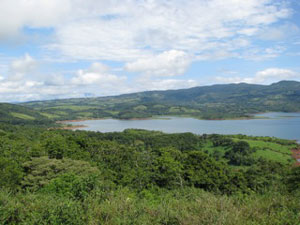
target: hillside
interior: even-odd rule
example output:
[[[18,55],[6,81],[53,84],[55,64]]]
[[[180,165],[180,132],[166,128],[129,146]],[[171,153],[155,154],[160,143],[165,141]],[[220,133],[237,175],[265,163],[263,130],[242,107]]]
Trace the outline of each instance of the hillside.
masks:
[[[245,117],[249,117],[249,114],[271,111],[293,112],[300,111],[300,82],[292,81],[283,81],[269,85],[258,85],[242,83],[196,87],[188,89],[161,91],[150,91],[109,97],[85,98],[57,100],[28,102],[23,104],[34,109],[38,110],[50,118],[59,120],[60,119],[99,118],[108,117],[124,119],[141,118],[163,115],[173,115],[190,116],[205,119],[221,119]]]
[[[32,124],[38,125],[51,123],[51,121],[47,117],[42,115],[41,113],[27,107],[13,104],[4,103],[0,103],[0,123],[6,123],[18,125],[22,125],[27,124],[27,125]]]
[[[257,137],[242,135],[195,134],[185,133],[168,134],[157,131],[130,129],[120,132],[108,133],[51,129],[38,125],[67,117],[110,116],[118,118],[139,116],[168,114],[193,116],[202,118],[206,115],[238,116],[245,115],[251,111],[276,110],[299,110],[299,82],[282,82],[268,86],[241,84],[219,85],[181,90],[146,92],[113,97],[63,100],[25,103],[34,109],[19,105],[0,104],[0,224],[170,224],[229,224],[298,224],[300,216],[300,167],[296,166],[290,150],[299,151],[300,145],[294,141],[268,137]],[[245,114],[235,114],[234,108],[238,109]]]

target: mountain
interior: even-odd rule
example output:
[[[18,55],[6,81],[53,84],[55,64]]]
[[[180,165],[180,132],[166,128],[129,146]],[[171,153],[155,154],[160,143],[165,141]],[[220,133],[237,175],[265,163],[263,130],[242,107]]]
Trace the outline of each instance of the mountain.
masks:
[[[24,106],[6,103],[0,103],[0,123],[5,123],[22,125],[27,124],[44,124],[51,123],[51,120],[39,112]]]
[[[300,111],[300,82],[294,81],[282,81],[269,85],[259,85],[242,83],[236,84],[226,84],[197,87],[187,89],[160,91],[151,91],[107,97],[69,99],[45,101],[39,101],[24,103],[23,105],[37,110],[58,120],[63,119],[98,118],[108,117],[124,119],[141,118],[163,115],[171,115],[190,116],[205,119],[221,119],[245,117],[249,117],[250,114],[262,112],[272,111],[293,112]]]

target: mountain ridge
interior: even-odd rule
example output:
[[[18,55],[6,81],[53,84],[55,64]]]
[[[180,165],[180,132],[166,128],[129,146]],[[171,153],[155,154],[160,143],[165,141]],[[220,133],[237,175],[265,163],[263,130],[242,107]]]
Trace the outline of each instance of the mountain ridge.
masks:
[[[59,119],[103,118],[108,117],[123,119],[142,118],[154,116],[169,115],[173,115],[190,116],[203,119],[223,119],[245,117],[249,117],[249,114],[271,111],[296,112],[300,110],[300,82],[283,80],[279,82],[268,85],[249,84],[245,83],[233,84],[218,84],[207,86],[202,86],[185,89],[158,91],[149,91],[111,96],[87,98],[80,98],[64,99],[41,101],[34,101],[21,104],[44,113],[50,114]]]

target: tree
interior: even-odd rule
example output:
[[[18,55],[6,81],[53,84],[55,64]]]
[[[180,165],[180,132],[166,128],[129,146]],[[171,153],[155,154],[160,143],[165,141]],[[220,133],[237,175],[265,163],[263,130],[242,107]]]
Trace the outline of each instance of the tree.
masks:
[[[287,186],[289,191],[300,191],[300,167],[294,167],[289,174],[286,180]]]
[[[18,187],[23,176],[22,170],[15,161],[8,159],[9,158],[0,157],[0,175],[1,173],[0,180],[0,187],[5,187],[14,190]]]
[[[48,154],[48,155],[50,159],[54,158],[57,159],[62,159],[64,155],[64,153],[67,147],[66,141],[63,136],[60,135],[55,133],[51,133],[46,136],[44,141],[43,146]]]
[[[178,150],[171,147],[166,147],[168,148],[162,148],[157,151],[158,156],[156,156],[154,163],[154,167],[155,169],[154,174],[154,178],[157,185],[161,187],[171,188],[177,186],[183,186],[183,166],[181,162],[180,161],[183,157],[182,153]]]
[[[23,163],[23,167],[25,175],[22,181],[22,187],[32,190],[37,190],[43,187],[48,184],[51,180],[56,178],[66,173],[72,173],[76,175],[83,176],[94,174],[101,174],[98,168],[91,166],[88,162],[77,160],[66,159],[66,158],[60,160],[56,159],[50,159],[47,157],[40,157],[38,158],[34,158],[30,161]]]
[[[248,142],[243,141],[239,141],[233,144],[231,149],[225,153],[225,159],[226,157],[229,161],[229,164],[238,166],[243,165],[249,165],[253,164],[255,160],[251,157],[251,153],[253,153],[253,151],[248,143]]]
[[[190,185],[207,190],[216,190],[220,189],[222,185],[228,183],[228,178],[226,174],[225,166],[221,163],[216,161],[211,157],[204,153],[199,151],[192,151],[187,153],[185,160],[184,169],[185,177],[190,184]]]

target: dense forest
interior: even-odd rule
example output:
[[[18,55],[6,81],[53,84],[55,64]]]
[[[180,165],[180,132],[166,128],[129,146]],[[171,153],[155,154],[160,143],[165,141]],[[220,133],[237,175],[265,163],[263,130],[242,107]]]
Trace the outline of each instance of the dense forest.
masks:
[[[281,82],[270,86],[240,84],[236,85],[222,85],[174,91],[158,92],[148,92],[115,97],[84,99],[75,99],[27,103],[23,105],[0,104],[0,224],[162,224],[167,225],[222,224],[300,224],[300,170],[291,154],[291,149],[300,149],[299,145],[295,141],[266,137],[256,137],[241,135],[224,135],[212,134],[195,135],[191,133],[167,134],[161,132],[130,129],[120,132],[106,133],[82,131],[62,130],[57,120],[74,118],[103,117],[128,118],[169,114],[194,116],[204,118],[202,107],[206,106],[208,115],[219,118],[226,104],[228,112],[224,117],[246,116],[250,112],[274,110],[283,111],[299,111],[299,83],[295,82]],[[247,94],[249,106],[243,105]],[[234,107],[239,114],[232,114]],[[187,109],[182,115],[180,109]],[[174,95],[178,101],[172,100]],[[206,94],[200,94],[204,89]],[[172,112],[163,110],[169,108]]]
[[[107,133],[49,129],[43,124],[14,125],[2,122],[0,126],[0,224],[271,224],[298,224],[300,219],[300,167],[293,166],[295,161],[291,156],[291,149],[299,147],[296,142],[266,137],[252,137],[241,135],[226,136],[220,135],[195,135],[191,133],[169,134],[154,131],[136,130],[127,130],[123,132]]]
[[[248,117],[255,113],[272,111],[289,112],[296,112],[300,111],[300,82],[292,81],[283,81],[270,85],[258,85],[242,83],[238,84],[216,85],[190,88],[190,89],[159,91],[142,92],[111,97],[85,98],[30,102],[21,104],[36,110],[49,119],[58,120],[65,120],[87,118],[106,118],[108,117],[120,119],[145,118],[147,117],[167,115],[186,116],[203,119],[224,119]]]

